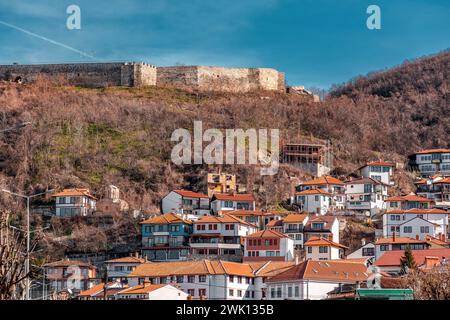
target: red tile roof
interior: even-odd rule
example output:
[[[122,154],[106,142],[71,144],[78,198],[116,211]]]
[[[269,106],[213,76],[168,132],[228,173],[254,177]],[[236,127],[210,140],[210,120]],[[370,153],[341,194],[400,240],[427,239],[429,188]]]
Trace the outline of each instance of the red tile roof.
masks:
[[[382,238],[378,239],[375,243],[376,245],[389,244],[424,244],[428,243],[424,240],[420,240],[407,237],[394,237],[385,237],[387,238]]]
[[[310,237],[308,241],[305,244],[304,242],[304,246],[331,246],[333,247],[347,249],[348,247],[324,238],[322,237],[312,236],[314,237]]]
[[[320,261],[308,260],[294,266],[283,272],[268,279],[266,282],[271,283],[301,280],[301,279],[308,280],[329,281],[343,283],[350,283],[366,281],[369,275],[366,265],[362,262],[352,262],[344,260],[334,260]]]
[[[308,189],[310,190],[305,190],[300,192],[296,192],[296,195],[315,195],[319,194],[328,196],[332,196],[332,194],[323,190],[319,189]]]
[[[433,202],[433,201],[427,198],[419,196],[412,194],[408,195],[398,196],[393,196],[386,199],[385,201],[388,202],[396,201],[419,202]]]
[[[271,230],[264,230],[252,234],[246,237],[251,239],[255,238],[290,238],[290,237],[283,233],[277,231]]]
[[[89,189],[83,188],[74,188],[72,189],[65,189],[62,191],[58,193],[53,194],[52,197],[57,197],[84,196],[88,197],[95,200],[97,199],[92,195],[90,194]]]
[[[110,259],[112,260],[105,261],[105,263],[143,263],[147,261],[145,259],[132,256],[127,256],[129,257],[125,257],[114,259]]]
[[[301,183],[299,184],[304,186],[311,185],[342,185],[345,183],[344,182],[338,179],[331,176],[323,176],[318,178]]]
[[[277,213],[271,212],[255,210],[234,210],[232,211],[226,211],[225,214],[237,216],[271,216],[278,215]]]
[[[389,210],[383,213],[384,214],[404,214],[408,213],[413,214],[448,214],[450,213],[442,209],[434,208],[428,209],[414,208],[412,209],[405,210],[399,209]]]
[[[283,225],[283,220],[281,219],[277,220],[272,220],[266,224],[266,227],[270,228],[271,227],[282,227]]]
[[[425,149],[427,150],[423,150],[415,153],[413,153],[417,155],[419,154],[423,154],[440,153],[450,153],[450,149]]]
[[[159,215],[155,217],[148,219],[144,221],[140,222],[140,224],[162,224],[181,223],[192,224],[192,221],[183,219],[182,217],[174,213],[166,213],[168,214]]]
[[[450,248],[441,248],[435,249],[431,249],[419,250],[413,250],[411,251],[415,261],[418,266],[423,265],[426,257],[435,257],[450,259]],[[404,255],[404,250],[395,250],[393,251],[388,251],[383,254],[380,258],[375,261],[375,265],[380,267],[395,266],[401,266],[400,260]]]
[[[187,190],[177,189],[179,190],[173,190],[173,192],[177,193],[184,197],[193,198],[208,198],[208,196],[204,194],[191,191]]]
[[[224,194],[216,193],[213,195],[213,199],[221,200],[226,201],[252,201],[250,202],[256,201],[253,195],[251,194]]]
[[[303,214],[290,214],[282,219],[283,223],[303,223],[304,221],[308,216],[309,215],[305,213]]]
[[[153,291],[161,288],[166,286],[168,284],[157,284],[143,283],[143,284],[128,288],[125,289],[118,292],[118,294],[146,294]]]
[[[63,260],[57,261],[44,264],[43,266],[46,267],[67,267],[71,266],[86,267],[93,269],[95,269],[95,267],[89,263],[83,262],[85,261],[81,261],[65,259]]]

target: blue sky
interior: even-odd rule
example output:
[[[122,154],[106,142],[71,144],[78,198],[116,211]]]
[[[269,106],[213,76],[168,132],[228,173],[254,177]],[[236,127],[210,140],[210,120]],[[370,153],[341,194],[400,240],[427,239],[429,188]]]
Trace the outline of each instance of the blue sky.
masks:
[[[95,61],[144,61],[158,65],[191,64],[244,67],[273,67],[285,72],[288,84],[327,88],[333,84],[341,83],[359,75],[397,65],[407,60],[435,53],[450,48],[450,1],[446,0],[200,0],[112,0],[104,1],[70,0],[0,0],[0,22],[8,23],[77,49],[95,57]],[[93,60],[80,54],[0,23],[0,63],[22,63],[85,62]],[[366,28],[367,8],[371,3],[381,7],[382,30],[370,30]],[[67,8],[71,3],[81,7],[81,30],[70,30],[66,28]]]

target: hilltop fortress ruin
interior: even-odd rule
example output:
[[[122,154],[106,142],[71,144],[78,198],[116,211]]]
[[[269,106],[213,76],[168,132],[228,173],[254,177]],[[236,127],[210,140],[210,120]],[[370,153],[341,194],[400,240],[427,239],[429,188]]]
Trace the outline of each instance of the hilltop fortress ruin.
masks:
[[[198,66],[187,66],[157,67],[151,64],[131,62],[121,62],[119,63],[82,63],[70,64],[0,65],[0,80],[22,83],[32,82],[41,75],[53,79],[61,79],[71,85],[91,87],[126,86],[131,87],[154,86],[167,86],[184,89],[189,88],[202,91],[244,92],[255,91],[276,91],[285,92],[285,74],[270,68],[233,68]]]

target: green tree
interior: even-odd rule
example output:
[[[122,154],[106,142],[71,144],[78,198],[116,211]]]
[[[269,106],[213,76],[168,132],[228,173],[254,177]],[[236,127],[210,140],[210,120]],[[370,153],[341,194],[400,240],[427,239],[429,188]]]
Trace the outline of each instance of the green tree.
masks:
[[[405,250],[404,255],[401,259],[400,261],[401,263],[401,273],[404,274],[405,274],[410,270],[416,269],[417,266],[413,255],[410,247],[408,245]]]

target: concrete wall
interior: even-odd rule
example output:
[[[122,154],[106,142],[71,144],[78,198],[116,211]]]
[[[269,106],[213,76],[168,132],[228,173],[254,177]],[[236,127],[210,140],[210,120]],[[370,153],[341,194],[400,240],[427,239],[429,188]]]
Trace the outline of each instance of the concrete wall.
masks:
[[[126,86],[156,85],[156,67],[147,64],[139,63],[81,63],[77,64],[48,64],[26,65],[0,65],[0,80],[30,82],[34,81],[40,76],[48,77],[51,80],[62,81],[72,85],[91,87]]]

